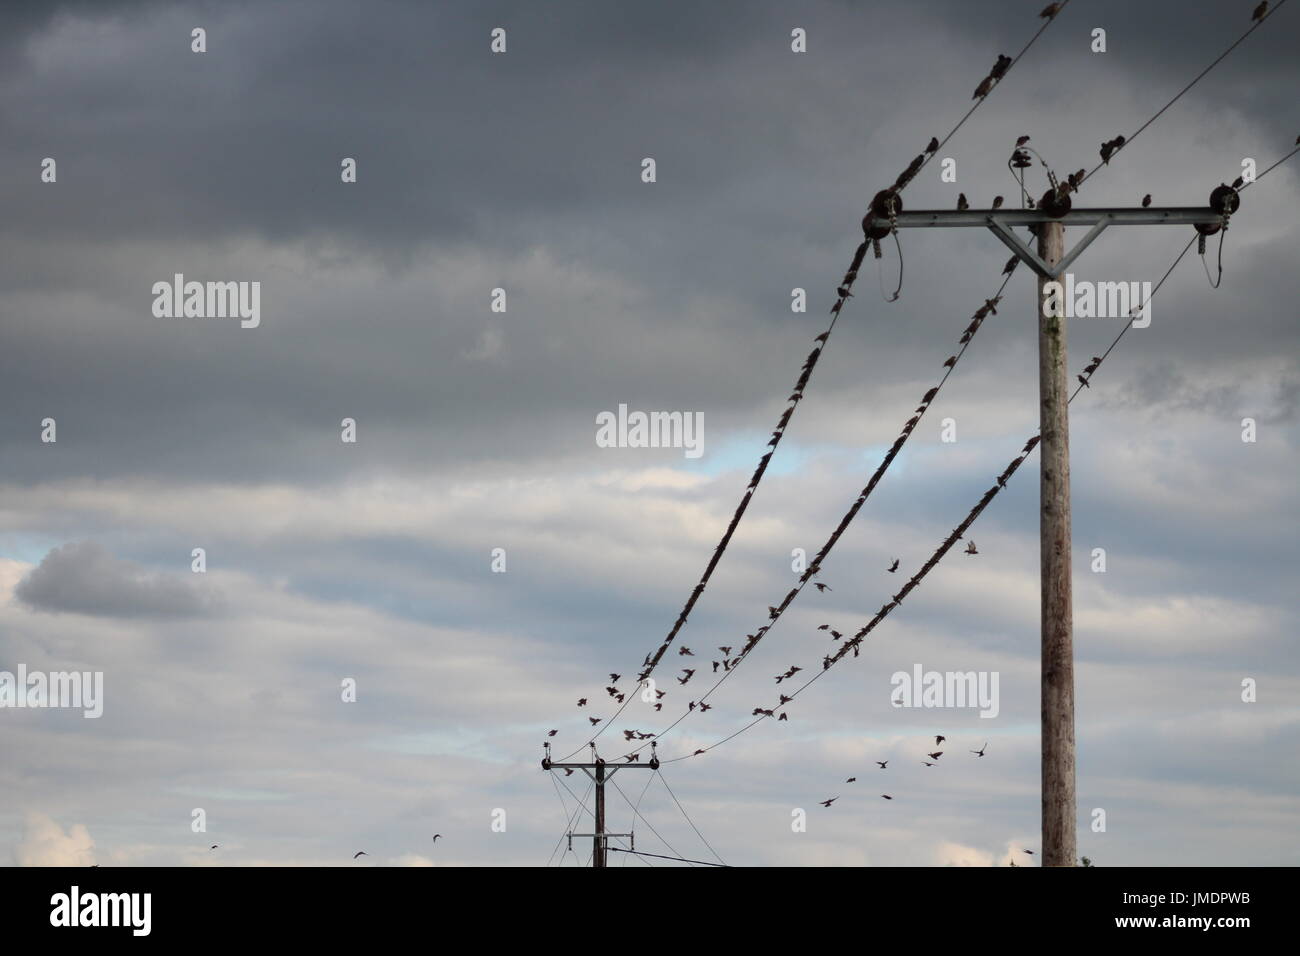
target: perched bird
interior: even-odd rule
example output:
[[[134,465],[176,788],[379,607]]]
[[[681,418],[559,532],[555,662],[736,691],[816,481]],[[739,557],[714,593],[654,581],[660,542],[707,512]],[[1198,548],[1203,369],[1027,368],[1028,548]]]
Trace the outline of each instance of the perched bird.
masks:
[[[829,808],[839,797],[835,797],[820,802],[822,806]]]
[[[1011,274],[1017,266],[1019,261],[1019,257],[1015,255],[1012,255],[1004,267],[1002,274],[1007,275]]]
[[[1081,374],[1076,377],[1083,387],[1090,388],[1090,385],[1087,379]]]
[[[983,757],[985,755],[985,751],[987,747],[987,741],[980,750],[976,751],[969,751],[979,757]]]
[[[886,570],[890,573],[894,573],[898,570],[899,564],[899,559],[895,558],[890,567]]]
[[[960,192],[957,204],[957,211],[963,211],[969,209],[969,204],[964,194]]]
[[[937,761],[942,755],[943,751],[938,751],[931,753],[927,754],[931,759]]]
[[[1126,140],[1124,136],[1120,135],[1111,140],[1104,142],[1101,147],[1100,152],[1101,157],[1104,163],[1108,164],[1109,158],[1120,148],[1125,144]]]
[[[828,332],[824,332],[815,338],[815,342],[824,343],[828,340],[829,334]],[[843,299],[852,295],[845,290],[841,288],[838,292]]]
[[[1022,147],[1030,141],[1030,136],[1026,135],[1023,135],[1017,138],[1016,145],[1017,149],[1018,148]]]
[[[1142,207],[1146,208],[1150,206],[1152,199],[1151,194],[1146,194],[1143,199],[1141,203]]]
[[[815,582],[815,586],[819,592],[823,593],[829,590],[833,590],[827,585],[823,583],[819,582]]]
[[[364,851],[358,851],[353,858],[354,860],[358,858],[363,855],[369,855]]]
[[[886,769],[887,767],[888,760],[884,761],[876,761],[878,765],[881,769]]]
[[[936,745],[942,744],[947,738],[941,735],[936,735],[935,739]]]
[[[1004,197],[1000,195],[994,197],[992,205],[992,209],[998,209],[1002,206],[1004,201]]]
[[[957,359],[956,355],[951,356],[944,362],[942,367],[947,368],[954,368]]]
[[[995,79],[1000,80],[1006,73],[1013,61],[1010,57],[1000,54],[999,55],[990,75]]]
[[[928,154],[932,154],[936,153],[940,145],[938,140],[936,137],[932,137],[925,151]]]
[[[969,555],[974,555],[979,553],[975,543],[972,539],[968,544],[964,552]]]
[[[972,98],[977,99],[987,96],[993,87],[995,80],[993,76],[986,76],[981,82],[975,91]]]
[[[1262,19],[1266,13],[1268,8],[1268,4],[1267,0],[1263,0],[1254,10],[1252,16],[1252,22],[1258,21]]]
[[[705,749],[697,749],[697,750],[693,752],[692,756],[696,756],[705,753]]]
[[[1052,2],[1039,13],[1040,18],[1051,19],[1055,17],[1060,10],[1062,5],[1060,2]]]
[[[769,606],[768,608],[770,619],[775,619],[780,613],[777,607]]]

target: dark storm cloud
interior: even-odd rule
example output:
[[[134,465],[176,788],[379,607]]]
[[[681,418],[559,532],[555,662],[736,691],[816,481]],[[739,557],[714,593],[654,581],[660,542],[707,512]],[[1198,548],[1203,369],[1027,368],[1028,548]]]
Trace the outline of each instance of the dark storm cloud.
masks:
[[[54,549],[15,588],[15,595],[35,609],[51,612],[64,612],[118,618],[188,618],[212,615],[218,605],[210,592],[176,576],[163,576],[118,558],[92,540],[63,545]]]

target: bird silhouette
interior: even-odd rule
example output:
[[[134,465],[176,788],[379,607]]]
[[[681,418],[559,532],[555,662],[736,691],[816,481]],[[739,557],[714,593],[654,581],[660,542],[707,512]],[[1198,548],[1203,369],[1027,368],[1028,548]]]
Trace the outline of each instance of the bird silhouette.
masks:
[[[1150,206],[1152,199],[1151,194],[1146,194],[1141,202],[1142,207],[1146,208]]]
[[[925,151],[928,154],[932,154],[936,153],[940,145],[938,140],[936,137],[932,137]]]
[[[947,738],[941,735],[936,735],[935,740],[936,746],[942,744]]]
[[[965,550],[965,553],[969,555],[974,555],[979,553],[974,540],[969,541]]]
[[[1083,387],[1091,388],[1087,379],[1081,374],[1076,377]]]
[[[823,583],[819,582],[815,582],[815,586],[819,592],[823,593],[829,590],[833,590],[827,585]]]
[[[683,669],[684,677],[678,679],[680,684],[684,685],[688,682],[695,672],[695,669]]]
[[[552,729],[548,731],[547,737],[552,737],[556,736],[558,730]]]
[[[928,767],[932,767],[936,765],[935,763],[928,761],[922,761],[924,765]]]
[[[210,851],[216,849],[220,846],[215,844],[210,846]]]
[[[899,564],[899,559],[895,558],[890,566],[887,570],[890,573],[894,573],[898,570]]]
[[[1252,16],[1252,22],[1258,21],[1262,19],[1266,13],[1268,8],[1268,4],[1267,0],[1263,0],[1254,10]]]
[[[829,808],[839,797],[831,798],[820,802],[822,806]]]
[[[990,75],[985,77],[977,87],[972,98],[977,99],[987,96],[993,87],[995,81],[994,77]]]
[[[602,718],[589,717],[588,719],[593,727],[600,723],[604,719]]]
[[[436,834],[434,834],[432,839],[434,843],[435,842],[440,838],[443,836],[439,833]]]
[[[1013,61],[1010,57],[1000,54],[999,55],[990,75],[995,79],[1000,80],[1006,73]]]
[[[884,761],[875,761],[881,769],[886,769],[887,767],[888,760]]]
[[[985,755],[985,751],[987,747],[987,741],[980,750],[976,751],[969,751],[981,758]]]
[[[769,618],[774,619],[778,616],[780,612],[777,607],[772,606],[768,606]]]
[[[581,707],[585,706],[588,702],[588,698],[580,698],[577,703],[577,707]]]
[[[1017,138],[1016,145],[1017,149],[1018,148],[1022,147],[1030,141],[1030,136],[1026,135],[1023,135]]]
[[[1011,274],[1017,266],[1019,262],[1018,256],[1012,255],[1004,267],[1002,274],[1007,275]]]
[[[846,783],[851,783],[856,782],[856,777],[849,777],[851,778],[847,778]]]
[[[1052,2],[1039,13],[1040,18],[1051,19],[1055,17],[1060,12],[1062,5],[1060,2]]]
[[[1025,849],[1022,851],[1028,855],[1034,855],[1033,851],[1028,849]]]
[[[992,208],[996,210],[1000,208],[1004,201],[1004,197],[1000,195],[994,197]]]
[[[609,676],[610,682],[613,684],[617,684],[621,677],[621,675],[612,673]]]
[[[882,798],[888,800],[893,800],[892,796],[888,795],[882,794]]]
[[[960,193],[958,198],[957,207],[957,211],[964,211],[969,208],[969,204],[964,194],[965,193]]]
[[[693,650],[692,652],[690,648],[684,646],[679,649],[679,656],[694,656]]]
[[[353,858],[354,860],[358,858],[363,855],[370,855],[363,851],[358,851]]]
[[[726,656],[730,656],[731,651],[733,647],[727,646],[719,646],[718,649]]]
[[[699,709],[703,712],[710,710],[714,706],[703,702],[699,703]]]

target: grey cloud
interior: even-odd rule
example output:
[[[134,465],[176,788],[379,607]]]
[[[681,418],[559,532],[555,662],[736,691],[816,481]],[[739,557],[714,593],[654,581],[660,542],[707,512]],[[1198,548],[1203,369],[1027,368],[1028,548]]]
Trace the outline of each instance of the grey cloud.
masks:
[[[219,603],[212,592],[178,576],[155,573],[117,557],[92,540],[62,545],[52,550],[15,588],[15,595],[35,609],[51,612],[66,612],[114,618],[187,618],[209,616],[217,611]]]

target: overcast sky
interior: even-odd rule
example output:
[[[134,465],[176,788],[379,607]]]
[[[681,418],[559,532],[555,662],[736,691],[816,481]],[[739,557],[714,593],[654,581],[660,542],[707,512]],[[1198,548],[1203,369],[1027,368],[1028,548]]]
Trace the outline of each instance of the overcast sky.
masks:
[[[538,765],[549,729],[561,756],[588,740],[587,716],[613,718],[609,673],[623,692],[674,621],[740,498],[857,244],[867,200],[961,117],[998,54],[1015,55],[1038,27],[1042,0],[1008,2],[304,3],[10,3],[0,19],[0,671],[102,671],[105,712],[0,708],[0,861],[13,864],[216,865],[356,865],[546,865],[576,807],[582,775],[551,781]],[[1223,248],[1223,285],[1214,291],[1193,250],[1072,408],[1079,849],[1099,865],[1300,864],[1300,657],[1295,640],[1298,504],[1297,165],[1286,164],[1246,191]],[[610,824],[648,852],[712,859],[663,786],[665,781],[718,855],[740,865],[991,865],[1038,848],[1038,457],[1032,457],[971,530],[979,555],[951,554],[865,644],[788,709],[705,756],[616,777],[630,804],[611,792]],[[704,688],[718,646],[739,646],[793,583],[792,549],[817,550],[941,371],[975,309],[998,288],[1007,250],[985,230],[903,230],[903,295],[883,301],[899,270],[893,241],[867,263],[763,483],[703,598],[662,667],[663,713],[636,701],[600,742],[616,758],[624,727],[656,732]],[[832,642],[818,624],[856,631],[924,561],[1038,427],[1033,276],[1022,266],[907,446],[819,575],[831,591],[806,591],[710,703],[662,739],[661,756],[688,754],[740,728],[792,663],[814,673]],[[904,194],[908,210],[1019,201],[1005,160],[1021,134],[1060,175],[1096,164],[1101,142],[1137,129],[1249,25],[1252,2],[1073,0],[947,146],[957,182],[930,164]],[[1211,188],[1284,155],[1298,135],[1300,7],[1286,6],[1084,186],[1075,205],[1205,205]],[[1080,281],[1158,281],[1192,233],[1187,226],[1110,229],[1072,269]],[[922,668],[999,674],[1000,713],[891,708],[890,674]],[[703,414],[703,451],[597,447],[596,415],[619,407]],[[153,284],[186,280],[261,282],[261,320],[156,317]],[[1070,328],[1071,378],[1119,331],[1115,319],[1075,319]],[[938,767],[921,766],[936,733],[949,738]]]

